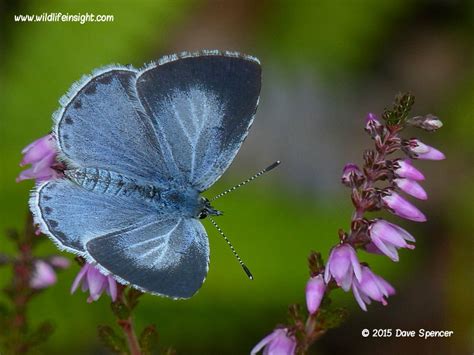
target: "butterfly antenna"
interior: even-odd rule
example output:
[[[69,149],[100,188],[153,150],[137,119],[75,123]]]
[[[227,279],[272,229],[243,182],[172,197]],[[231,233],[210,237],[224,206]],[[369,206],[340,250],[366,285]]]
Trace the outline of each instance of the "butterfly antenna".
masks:
[[[229,246],[232,252],[237,259],[239,263],[251,281],[252,279],[253,281],[253,276],[249,269],[248,268],[244,263],[234,248],[232,244],[228,238],[225,235],[222,230],[213,219],[209,216],[208,218],[217,230],[219,233],[224,239]]]
[[[278,161],[275,161],[274,163],[257,173],[251,177],[240,183],[239,184],[232,187],[219,194],[211,199],[210,201],[213,201],[224,196],[229,193],[243,186],[259,177],[265,173],[266,173],[278,166],[282,162]]]

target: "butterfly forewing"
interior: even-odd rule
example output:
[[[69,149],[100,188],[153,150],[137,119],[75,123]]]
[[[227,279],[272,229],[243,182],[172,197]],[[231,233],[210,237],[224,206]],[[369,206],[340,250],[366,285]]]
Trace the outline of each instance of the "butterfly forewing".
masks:
[[[146,112],[152,119],[163,153],[167,158],[168,170],[184,175],[182,179],[200,191],[205,190],[217,180],[232,162],[248,132],[256,111],[261,85],[261,69],[257,60],[241,56],[208,55],[204,56],[188,57],[149,68],[139,75],[136,85],[139,98]]]

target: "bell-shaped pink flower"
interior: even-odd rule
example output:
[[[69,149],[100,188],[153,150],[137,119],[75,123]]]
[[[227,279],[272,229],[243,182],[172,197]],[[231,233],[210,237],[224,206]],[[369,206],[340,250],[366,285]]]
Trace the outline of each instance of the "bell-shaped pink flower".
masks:
[[[15,181],[19,182],[28,179],[35,179],[38,181],[43,181],[56,178],[60,175],[57,170],[53,168],[56,162],[56,155],[57,155],[54,138],[51,134],[49,134],[33,142],[22,150],[23,158],[20,164],[22,167],[31,163],[31,167],[21,172]]]
[[[427,160],[441,160],[445,159],[445,155],[440,151],[430,146],[425,144],[417,139],[411,139],[404,143],[404,147],[405,152],[409,154],[412,158]]]
[[[42,289],[53,285],[57,282],[57,278],[56,273],[54,269],[50,264],[45,261],[41,260],[36,260],[33,264],[34,267],[31,279],[30,280],[30,287],[34,289]]]
[[[359,262],[354,248],[348,244],[344,243],[333,248],[330,254],[325,270],[324,277],[324,281],[328,284],[332,276],[336,282],[343,290],[348,291],[354,278],[360,279],[361,275],[360,263]]]
[[[313,314],[318,310],[325,292],[326,288],[326,284],[324,281],[323,276],[324,275],[320,274],[316,276],[309,279],[306,286],[306,301],[308,312],[311,314]]]
[[[403,178],[397,178],[392,181],[401,189],[401,190],[410,195],[422,200],[426,200],[427,198],[427,194],[421,185],[414,180]]]
[[[117,297],[117,285],[115,279],[111,275],[105,276],[95,267],[92,264],[86,263],[82,268],[76,277],[71,288],[71,293],[74,293],[77,289],[80,283],[82,282],[82,291],[86,291],[89,290],[89,296],[87,300],[90,303],[94,301],[98,300],[104,291],[110,296],[113,301],[115,301]]]
[[[372,241],[364,248],[369,252],[379,254],[384,254],[394,261],[397,262],[399,258],[397,250],[401,248],[414,249],[415,246],[406,242],[415,242],[414,237],[404,229],[396,225],[380,219],[372,223],[369,227],[369,235]]]
[[[288,330],[284,328],[275,329],[275,330],[260,341],[251,351],[251,355],[255,355],[263,349],[263,355],[291,355],[295,354],[296,347],[297,345],[295,337],[288,334]]]
[[[383,196],[382,200],[384,204],[389,210],[391,212],[403,218],[414,221],[421,222],[425,222],[426,218],[424,214],[416,207],[412,204],[403,198],[398,194],[394,192],[390,192],[390,194]]]
[[[410,159],[406,159],[404,160],[397,160],[395,164],[397,166],[394,170],[395,173],[398,177],[405,178],[413,180],[420,181],[425,179],[424,175],[417,169],[413,166]]]
[[[366,304],[370,304],[372,299],[373,300],[380,302],[384,305],[387,305],[386,297],[395,294],[395,289],[386,281],[381,277],[372,272],[369,267],[363,266],[361,270],[362,276],[360,280],[356,279],[355,278],[352,284],[352,290],[355,298],[361,308],[365,311],[367,311]]]

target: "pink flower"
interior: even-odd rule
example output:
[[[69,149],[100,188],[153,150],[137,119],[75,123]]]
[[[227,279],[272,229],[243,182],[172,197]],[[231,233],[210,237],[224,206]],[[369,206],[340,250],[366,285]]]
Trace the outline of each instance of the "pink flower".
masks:
[[[251,355],[255,355],[264,348],[263,354],[268,355],[291,355],[295,354],[296,346],[296,339],[292,336],[288,336],[288,329],[285,328],[281,329],[275,329],[275,330],[260,341],[251,351]]]
[[[369,234],[372,242],[366,245],[366,251],[374,253],[383,253],[395,262],[399,260],[397,249],[401,248],[414,249],[415,246],[407,243],[406,241],[415,242],[414,237],[405,230],[398,226],[381,219],[377,220],[369,226]]]
[[[410,156],[416,159],[431,160],[441,160],[445,159],[445,155],[440,151],[434,148],[423,143],[417,139],[411,139],[404,142],[403,148],[406,153]]]
[[[104,291],[110,296],[113,301],[115,301],[117,297],[117,285],[115,279],[111,275],[105,276],[96,268],[92,264],[86,263],[82,268],[76,277],[71,288],[71,293],[74,293],[77,289],[80,283],[82,282],[82,291],[86,291],[89,290],[89,296],[87,300],[90,303],[94,301],[98,300]]]
[[[412,204],[403,198],[398,194],[394,192],[390,192],[390,194],[382,197],[382,201],[389,211],[403,218],[414,221],[421,222],[425,222],[426,218],[424,214],[416,207]]]
[[[418,181],[424,180],[425,178],[423,174],[411,164],[411,160],[407,159],[403,160],[397,160],[396,162],[396,166],[397,166],[394,170],[395,173],[398,177],[405,178]]]
[[[34,289],[42,289],[53,285],[57,282],[57,278],[56,273],[53,267],[48,263],[42,260],[36,260],[33,265],[34,265],[34,270],[30,282],[30,287]]]
[[[323,278],[323,274],[321,274],[314,277],[310,278],[306,286],[306,301],[308,312],[311,314],[313,314],[318,310],[320,305],[326,289],[326,285]]]
[[[362,275],[361,280],[355,279],[352,285],[352,290],[357,302],[364,311],[367,311],[366,304],[371,304],[371,299],[380,302],[384,305],[388,304],[385,297],[395,294],[395,290],[389,283],[379,276],[375,274],[367,266],[363,266],[361,271]]]
[[[21,167],[31,163],[31,167],[21,172],[15,181],[19,182],[28,179],[35,179],[39,181],[43,181],[56,178],[60,175],[57,170],[52,167],[56,164],[56,154],[55,141],[52,135],[49,134],[33,142],[22,150],[23,158],[20,164]]]
[[[339,286],[346,291],[348,291],[354,278],[360,279],[361,273],[360,265],[354,248],[348,244],[343,243],[333,248],[330,254],[325,270],[324,277],[324,281],[328,284],[332,275],[338,286]]]
[[[401,189],[401,190],[410,195],[422,200],[426,200],[427,199],[427,195],[425,191],[422,186],[415,181],[410,179],[402,178],[397,178],[392,181]]]

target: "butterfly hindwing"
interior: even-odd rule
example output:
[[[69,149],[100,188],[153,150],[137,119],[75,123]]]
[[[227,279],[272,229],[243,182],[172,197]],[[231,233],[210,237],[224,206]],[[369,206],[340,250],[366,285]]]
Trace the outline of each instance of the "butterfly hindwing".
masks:
[[[119,231],[88,241],[86,247],[88,254],[105,270],[145,291],[174,298],[189,298],[200,288],[206,276],[209,262],[209,251],[208,238],[202,225],[198,220],[181,218],[169,218],[161,220],[154,221],[123,231]]]
[[[160,213],[153,209],[143,201],[136,199],[127,199],[107,194],[99,194],[93,191],[89,191],[66,179],[57,179],[38,185],[35,192],[30,199],[30,205],[35,218],[35,222],[40,226],[42,232],[48,235],[63,249],[79,254],[85,254],[84,244],[89,240],[117,230],[122,230],[131,225],[144,221]]]
[[[181,174],[184,181],[200,191],[205,190],[217,180],[232,162],[247,134],[255,113],[261,85],[261,67],[256,59],[231,53],[216,55],[210,53],[194,56],[188,56],[160,62],[146,69],[138,76],[136,84],[137,94],[146,112],[152,121],[168,166],[168,170],[175,174]]]

